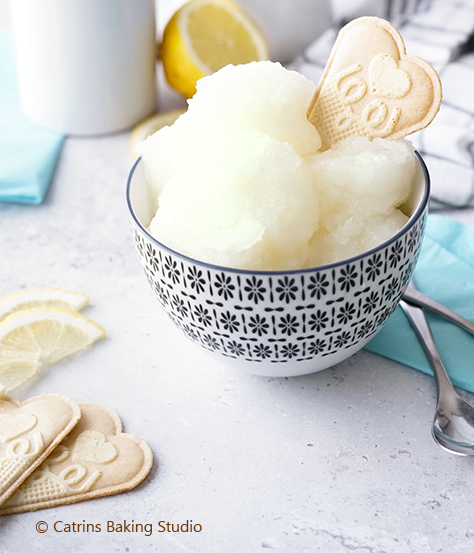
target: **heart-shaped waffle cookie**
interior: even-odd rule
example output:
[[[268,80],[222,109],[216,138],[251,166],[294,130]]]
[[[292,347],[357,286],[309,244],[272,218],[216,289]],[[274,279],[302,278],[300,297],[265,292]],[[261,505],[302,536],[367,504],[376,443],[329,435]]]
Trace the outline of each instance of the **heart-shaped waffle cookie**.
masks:
[[[153,458],[149,446],[138,437],[123,433],[120,419],[114,411],[104,406],[86,403],[80,404],[81,420],[73,430],[37,469],[0,507],[0,515],[34,510],[61,505],[112,494],[132,489],[142,481],[151,469]]]
[[[322,150],[326,150],[334,144],[350,136],[364,136],[370,139],[381,137],[395,140],[410,134],[427,126],[438,112],[442,96],[441,83],[435,70],[421,58],[406,55],[404,42],[398,31],[384,19],[373,17],[361,17],[350,22],[340,31],[320,82],[307,112],[308,119],[319,131],[322,141]]]
[[[58,394],[47,394],[34,397],[22,403],[13,398],[6,396],[0,396],[0,505],[4,502],[14,491],[50,453],[74,427],[80,419],[80,410],[76,403],[68,398]]]

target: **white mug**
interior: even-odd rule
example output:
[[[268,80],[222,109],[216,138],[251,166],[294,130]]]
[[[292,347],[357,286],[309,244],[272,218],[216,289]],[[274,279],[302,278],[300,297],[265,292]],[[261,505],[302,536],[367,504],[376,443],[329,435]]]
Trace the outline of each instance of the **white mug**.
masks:
[[[127,129],[156,110],[156,45],[154,0],[10,0],[15,43],[20,101],[24,114],[32,121],[44,127],[67,134],[92,135],[114,132]]]

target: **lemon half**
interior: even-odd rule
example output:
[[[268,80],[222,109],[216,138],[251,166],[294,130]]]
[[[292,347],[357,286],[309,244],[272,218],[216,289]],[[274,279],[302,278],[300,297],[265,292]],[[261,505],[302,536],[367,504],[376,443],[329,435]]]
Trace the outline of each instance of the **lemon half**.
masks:
[[[212,73],[229,64],[236,65],[269,58],[268,46],[261,32],[250,18],[239,6],[228,0],[191,0],[179,9],[173,16],[165,28],[161,46],[161,57],[166,78],[169,84],[188,98],[195,94],[197,80]]]

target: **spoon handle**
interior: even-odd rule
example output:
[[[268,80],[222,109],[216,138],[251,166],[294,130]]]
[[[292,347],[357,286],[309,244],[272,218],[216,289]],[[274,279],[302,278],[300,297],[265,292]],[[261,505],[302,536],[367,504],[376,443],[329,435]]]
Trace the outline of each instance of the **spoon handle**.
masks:
[[[474,324],[459,315],[445,306],[439,303],[418,291],[411,286],[409,286],[403,295],[403,299],[407,302],[411,304],[423,307],[436,314],[441,316],[462,328],[474,336]]]
[[[453,387],[443,364],[428,322],[422,308],[410,304],[402,300],[399,305],[402,308],[414,329],[433,369],[435,379],[438,389],[438,395],[441,389],[448,387]]]

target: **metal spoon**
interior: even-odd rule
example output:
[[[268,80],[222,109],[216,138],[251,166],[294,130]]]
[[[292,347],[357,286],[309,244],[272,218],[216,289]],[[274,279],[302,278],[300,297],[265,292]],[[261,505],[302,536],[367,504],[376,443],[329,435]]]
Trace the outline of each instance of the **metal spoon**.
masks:
[[[423,307],[436,314],[443,317],[453,323],[459,326],[474,336],[474,324],[462,317],[445,306],[439,303],[418,291],[411,280],[402,298],[407,302],[411,304]]]
[[[460,455],[474,455],[474,407],[460,396],[454,388],[446,372],[437,348],[427,320],[422,308],[409,304],[402,300],[400,304],[414,329],[432,366],[437,387],[437,405],[432,427],[432,435],[436,442],[444,449],[452,453]]]

